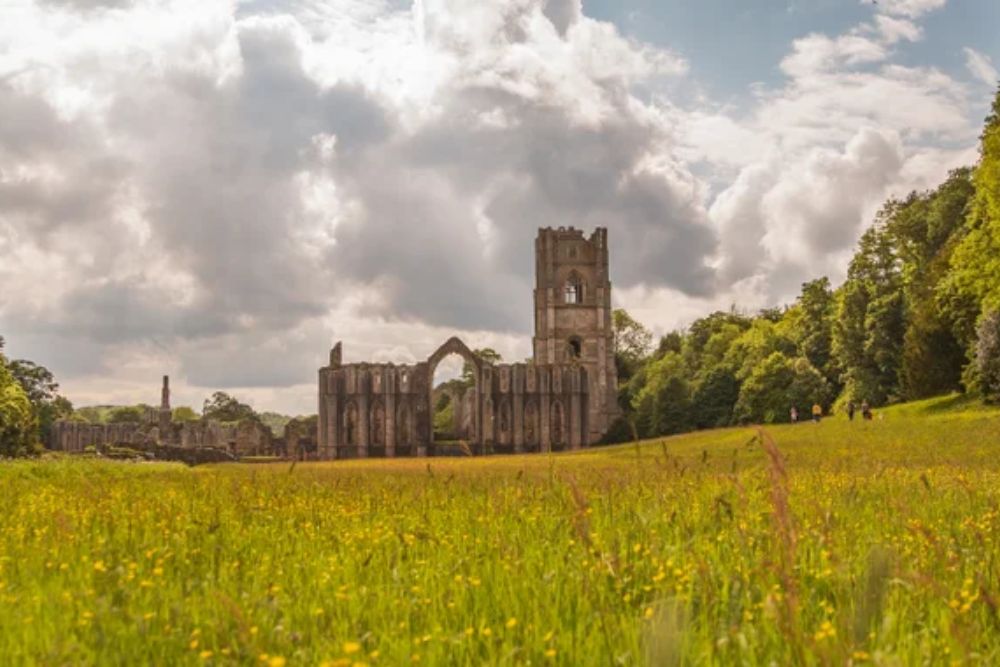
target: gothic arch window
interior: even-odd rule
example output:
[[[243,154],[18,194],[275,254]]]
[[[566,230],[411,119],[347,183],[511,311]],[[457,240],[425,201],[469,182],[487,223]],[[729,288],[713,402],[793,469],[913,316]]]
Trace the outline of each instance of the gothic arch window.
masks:
[[[344,433],[345,441],[348,446],[357,446],[359,434],[358,432],[358,410],[356,404],[352,401],[347,404],[344,414]]]
[[[495,437],[494,430],[494,405],[492,399],[488,398],[484,401],[483,408],[483,414],[484,440],[488,443],[492,443]]]
[[[396,435],[397,445],[408,445],[411,441],[410,427],[411,421],[410,411],[408,406],[404,404],[399,407],[397,414]]]
[[[567,356],[571,359],[579,359],[582,354],[582,339],[578,336],[571,336],[567,342]]]
[[[564,288],[564,302],[567,304],[582,304],[584,300],[584,296],[585,286],[583,280],[575,270],[570,272]]]
[[[373,407],[371,413],[371,422],[372,444],[380,447],[385,445],[385,411],[381,401],[377,401]]]
[[[564,413],[562,405],[558,400],[552,403],[551,412],[551,440],[553,445],[560,445],[564,444],[565,427],[564,420]]]
[[[530,445],[536,444],[538,435],[538,412],[536,407],[534,401],[528,401],[525,406],[524,417],[524,430],[525,442]]]
[[[511,427],[511,407],[508,400],[501,401],[499,412],[499,439],[501,443],[506,444],[510,443]]]

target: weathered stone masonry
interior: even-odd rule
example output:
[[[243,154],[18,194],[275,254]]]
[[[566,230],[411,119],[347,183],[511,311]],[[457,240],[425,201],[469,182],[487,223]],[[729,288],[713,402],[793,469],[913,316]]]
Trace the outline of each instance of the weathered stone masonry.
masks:
[[[598,441],[618,414],[606,229],[599,228],[588,238],[572,227],[540,230],[536,245],[536,269],[534,359],[529,364],[485,364],[459,339],[451,338],[424,362],[407,365],[372,363],[343,364],[341,342],[332,347],[329,364],[319,370],[318,454],[321,459],[379,456],[425,456],[433,453],[433,374],[441,359],[455,352],[473,367],[474,385],[456,402],[455,421],[466,445],[473,453],[546,451],[579,448]]]
[[[195,449],[205,447],[218,448],[239,456],[273,454],[275,447],[274,438],[267,427],[255,421],[247,420],[236,423],[223,423],[208,419],[180,422],[173,421],[170,403],[169,378],[164,376],[159,409],[149,409],[142,422],[98,424],[69,421],[58,421],[53,426],[48,445],[53,451],[80,452],[90,446],[115,445],[148,445],[163,444]]]
[[[356,363],[344,365],[340,361],[340,343],[332,351],[330,365],[320,370],[319,457],[325,459],[382,456],[423,456],[434,454],[432,426],[433,410],[433,375],[438,362],[450,353],[457,353],[474,366],[475,384],[464,396],[472,407],[469,432],[465,433],[467,446],[475,453],[504,452],[532,452],[579,448],[587,443],[587,371],[579,365],[487,364],[480,361],[461,340],[452,337],[425,362],[409,365]]]

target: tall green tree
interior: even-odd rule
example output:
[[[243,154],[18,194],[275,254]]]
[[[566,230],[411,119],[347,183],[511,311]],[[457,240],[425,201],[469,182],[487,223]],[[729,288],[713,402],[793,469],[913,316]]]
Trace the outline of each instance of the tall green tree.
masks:
[[[0,457],[14,457],[27,455],[33,451],[37,441],[37,419],[30,400],[24,389],[9,368],[9,363],[3,352],[4,339],[0,336]]]
[[[693,423],[690,407],[691,396],[687,370],[681,355],[675,352],[671,352],[649,363],[646,369],[646,382],[633,398],[636,426],[640,436],[651,437],[683,432],[692,429]]]
[[[614,351],[618,382],[627,382],[650,353],[653,337],[652,332],[634,318],[625,309],[615,309],[612,313],[612,324],[614,339]]]
[[[217,391],[209,398],[204,401],[202,414],[204,418],[228,422],[239,421],[247,419],[256,419],[257,415],[251,406],[242,402],[225,392]]]
[[[758,318],[730,344],[725,354],[724,362],[727,367],[732,368],[737,379],[741,382],[745,381],[762,362],[774,353],[778,352],[788,357],[794,357],[796,353],[795,343],[779,325],[766,318]]]
[[[501,362],[502,358],[501,354],[489,347],[485,347],[472,350],[473,354],[483,362],[489,364],[495,364]],[[475,384],[475,369],[472,363],[464,361],[461,379],[465,386],[470,387]]]
[[[8,365],[10,372],[19,383],[30,401],[38,423],[38,438],[40,442],[47,442],[52,426],[55,421],[69,417],[73,412],[73,407],[69,400],[58,394],[59,385],[50,371],[45,367],[27,360],[12,360]]]
[[[734,407],[739,397],[740,383],[731,369],[724,365],[719,365],[701,375],[694,389],[691,402],[692,416],[695,428],[710,428],[726,426],[732,423]]]
[[[906,309],[906,320],[900,374],[900,387],[902,398],[913,399],[946,393],[960,388],[961,372],[965,363],[967,342],[963,345],[956,333],[961,328],[957,321],[965,316],[943,306],[945,302],[938,298],[939,285],[947,274],[950,257],[965,231],[965,223],[974,191],[970,168],[953,170],[945,182],[935,190],[922,193],[911,193],[905,200],[896,203],[886,221],[886,233],[892,238],[900,260]]]
[[[785,313],[783,323],[789,337],[795,344],[799,355],[804,357],[831,382],[835,384],[839,381],[839,372],[833,359],[832,352],[833,320],[836,310],[836,304],[830,282],[827,276],[802,284],[801,292],[794,306]]]
[[[901,267],[892,239],[884,230],[885,219],[892,214],[895,203],[891,201],[880,213],[878,222],[861,237],[858,249],[849,266],[847,279],[839,294],[833,330],[832,353],[842,373],[845,397],[858,402],[867,401],[874,405],[880,405],[899,396],[899,378],[905,322]]]
[[[968,231],[951,258],[951,270],[943,291],[954,299],[978,303],[980,311],[1000,308],[1000,91],[998,91],[981,138],[980,161],[972,176],[975,192],[967,221]]]

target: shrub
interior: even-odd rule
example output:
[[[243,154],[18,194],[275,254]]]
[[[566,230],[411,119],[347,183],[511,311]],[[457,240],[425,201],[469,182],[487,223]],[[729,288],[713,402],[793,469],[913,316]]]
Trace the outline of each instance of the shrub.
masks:
[[[986,402],[1000,402],[1000,311],[994,310],[987,313],[981,318],[977,331],[977,339],[975,351],[975,365],[977,372],[979,388]]]
[[[37,431],[37,422],[29,398],[21,386],[9,371],[4,361],[4,357],[0,354],[0,457],[14,457],[25,456],[34,453],[35,435]]]

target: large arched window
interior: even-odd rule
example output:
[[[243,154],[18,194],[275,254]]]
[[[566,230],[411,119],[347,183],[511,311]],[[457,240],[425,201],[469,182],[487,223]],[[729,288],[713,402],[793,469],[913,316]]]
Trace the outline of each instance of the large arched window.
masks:
[[[551,407],[550,431],[551,437],[551,441],[553,445],[562,445],[564,442],[565,429],[564,428],[564,411],[561,403],[555,400]]]
[[[385,410],[381,401],[377,401],[374,405],[371,411],[371,424],[370,431],[372,444],[380,447],[385,445]]]
[[[343,417],[344,425],[344,435],[345,441],[348,446],[357,446],[359,437],[358,428],[358,409],[353,401],[347,404]]]
[[[538,427],[538,412],[534,402],[530,400],[525,404],[524,415],[524,439],[527,445],[537,445]]]
[[[582,304],[584,300],[584,282],[576,271],[572,271],[567,279],[564,290],[564,302],[567,304]]]
[[[412,436],[410,429],[411,422],[410,415],[410,410],[408,406],[401,403],[397,410],[396,429],[396,438],[397,444],[403,446],[411,444]]]
[[[511,440],[511,407],[508,400],[504,399],[501,403],[499,409],[499,429],[498,440],[503,444],[510,444]]]

